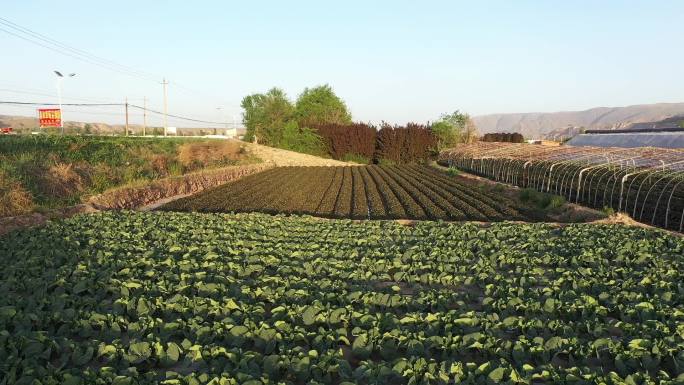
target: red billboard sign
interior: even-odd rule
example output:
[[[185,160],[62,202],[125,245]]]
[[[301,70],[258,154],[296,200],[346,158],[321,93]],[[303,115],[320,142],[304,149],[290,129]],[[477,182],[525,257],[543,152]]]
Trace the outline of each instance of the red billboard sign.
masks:
[[[38,109],[38,112],[40,128],[53,127],[62,127],[61,113],[61,109]]]

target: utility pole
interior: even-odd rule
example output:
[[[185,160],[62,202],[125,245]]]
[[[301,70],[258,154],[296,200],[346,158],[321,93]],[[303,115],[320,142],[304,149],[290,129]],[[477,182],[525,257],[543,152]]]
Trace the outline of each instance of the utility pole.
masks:
[[[125,105],[125,129],[126,131],[125,136],[128,136],[129,134],[129,123],[128,104],[128,100],[126,96]]]
[[[164,135],[166,138],[167,134],[167,86],[168,82],[167,82],[164,77],[162,84],[163,84],[164,102]]]
[[[147,136],[146,135],[146,124],[147,126],[146,119],[146,97],[144,97],[143,100],[143,137]]]
[[[63,115],[62,102],[62,93],[61,91],[62,87],[61,83],[62,83],[63,76],[59,75],[57,82],[58,97],[59,109],[60,117],[61,135],[65,134]]]

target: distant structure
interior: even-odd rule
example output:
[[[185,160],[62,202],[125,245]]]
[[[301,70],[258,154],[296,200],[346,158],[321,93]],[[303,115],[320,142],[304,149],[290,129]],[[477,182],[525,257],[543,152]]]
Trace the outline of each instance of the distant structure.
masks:
[[[237,136],[237,129],[235,128],[227,128],[226,130],[225,128],[225,133],[224,135],[230,138],[236,138]]]
[[[652,147],[676,149],[680,149],[684,148],[684,128],[672,127],[674,128],[652,129],[646,129],[604,130],[590,130],[583,134],[577,135],[565,144],[572,146],[618,147],[628,148],[641,147]]]
[[[572,138],[567,144],[574,146],[619,147],[627,148],[642,147],[652,147],[676,149],[680,149],[684,148],[684,115],[678,115],[655,122],[634,123],[625,128],[605,130],[587,130]]]

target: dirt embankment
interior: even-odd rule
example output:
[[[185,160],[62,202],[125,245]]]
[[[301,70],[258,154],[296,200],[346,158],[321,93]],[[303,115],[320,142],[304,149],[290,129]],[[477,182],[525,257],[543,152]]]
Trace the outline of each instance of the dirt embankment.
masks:
[[[358,164],[320,157],[271,147],[250,143],[242,143],[248,153],[253,156],[260,159],[265,162],[277,166],[349,166]]]
[[[161,201],[168,201],[181,196],[197,193],[205,189],[225,183],[271,168],[272,164],[263,163],[243,166],[232,166],[210,170],[201,171],[180,176],[166,178],[134,186],[126,186],[109,190],[99,195],[90,198],[87,203],[42,213],[33,213],[19,216],[0,218],[0,234],[6,233],[17,228],[40,225],[51,219],[64,218],[78,214],[104,210],[135,209],[155,204]]]
[[[188,174],[183,176],[167,178],[136,186],[126,186],[110,190],[102,194],[90,198],[88,202],[95,208],[101,210],[124,209],[133,209],[151,204],[163,199],[197,193],[211,187],[236,180],[240,178],[273,167],[267,163],[242,166],[234,166]]]

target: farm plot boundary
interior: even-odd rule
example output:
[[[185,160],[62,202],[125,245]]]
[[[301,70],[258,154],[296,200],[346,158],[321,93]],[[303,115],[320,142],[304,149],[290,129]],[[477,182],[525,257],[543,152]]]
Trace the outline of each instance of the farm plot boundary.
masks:
[[[530,219],[521,209],[507,199],[451,177],[434,168],[422,165],[382,166],[372,165],[351,167],[287,167],[272,169],[204,192],[194,196],[180,199],[164,206],[162,210],[173,211],[223,212],[253,212],[303,214],[334,218],[370,219],[466,220],[493,221]]]

